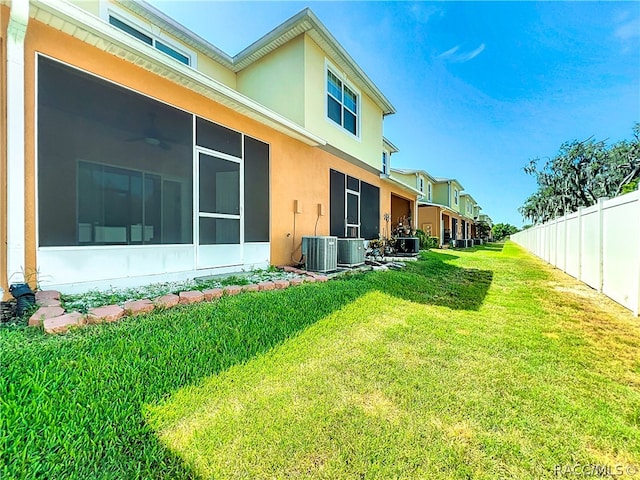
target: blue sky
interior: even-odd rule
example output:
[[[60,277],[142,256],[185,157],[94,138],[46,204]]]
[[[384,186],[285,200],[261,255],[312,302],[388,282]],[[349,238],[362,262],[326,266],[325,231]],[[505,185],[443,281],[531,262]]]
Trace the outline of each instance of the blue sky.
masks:
[[[284,2],[264,1],[244,2],[151,0],[153,5],[232,56],[308,5],[395,106],[398,112],[385,120],[384,133],[401,151],[392,157],[392,167],[423,169],[436,176],[456,178],[496,222],[506,222],[519,226],[523,223],[517,209],[535,189],[535,182],[521,170],[529,159],[554,157],[563,142],[591,137],[611,142],[631,138],[633,124],[640,120],[640,2]]]

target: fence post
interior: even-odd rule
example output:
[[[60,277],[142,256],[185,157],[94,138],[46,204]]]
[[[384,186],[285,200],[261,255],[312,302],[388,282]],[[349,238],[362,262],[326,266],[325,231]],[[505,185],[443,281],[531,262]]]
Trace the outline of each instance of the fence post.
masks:
[[[633,313],[637,318],[640,314],[640,239],[636,239],[638,247],[637,263],[635,266],[637,273],[637,296],[636,303],[633,309]],[[636,193],[636,211],[637,209],[636,217],[640,223],[640,184]]]
[[[582,230],[582,226],[583,208],[581,205],[578,209],[578,265],[578,269],[577,276],[578,280],[582,281],[582,241],[583,237]]]
[[[568,231],[568,214],[565,214],[564,219],[564,243],[563,247],[564,251],[563,256],[563,266],[562,270],[566,273],[567,271],[566,267],[567,263],[567,253]]]
[[[604,235],[604,202],[609,199],[605,197],[606,198],[598,198],[598,226],[599,234],[598,257],[598,292],[602,293],[603,289],[604,257],[604,247],[603,243]]]

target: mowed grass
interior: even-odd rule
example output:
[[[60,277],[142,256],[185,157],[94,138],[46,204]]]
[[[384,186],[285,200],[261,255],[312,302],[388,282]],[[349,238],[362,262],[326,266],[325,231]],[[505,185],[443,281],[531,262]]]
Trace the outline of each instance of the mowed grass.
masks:
[[[245,295],[82,330],[63,337],[48,337],[32,330],[0,330],[0,478],[555,478],[556,464],[640,465],[640,323],[625,310],[507,243],[460,251],[433,251],[402,272],[378,272],[289,290]]]

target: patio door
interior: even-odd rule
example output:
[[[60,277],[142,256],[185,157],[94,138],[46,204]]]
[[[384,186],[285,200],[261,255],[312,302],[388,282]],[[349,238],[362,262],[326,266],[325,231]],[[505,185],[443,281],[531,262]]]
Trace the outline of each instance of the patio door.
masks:
[[[198,150],[196,202],[198,206],[196,245],[197,251],[197,268],[201,269],[226,266],[241,265],[243,260],[242,244],[244,235],[242,217],[242,171],[240,159],[223,154],[215,154]]]

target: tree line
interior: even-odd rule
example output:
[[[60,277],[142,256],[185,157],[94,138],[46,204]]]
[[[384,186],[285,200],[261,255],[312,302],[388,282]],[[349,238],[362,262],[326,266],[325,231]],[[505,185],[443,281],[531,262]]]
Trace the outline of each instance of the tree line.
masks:
[[[608,146],[605,140],[597,141],[592,137],[583,141],[576,140],[562,144],[557,155],[544,163],[538,158],[530,160],[524,168],[525,172],[535,178],[538,186],[537,191],[527,198],[519,210],[523,217],[537,224],[576,211],[580,207],[587,207],[597,203],[598,198],[606,197],[611,198],[637,189],[640,178],[640,123],[636,123],[633,129],[632,139],[620,141]]]

